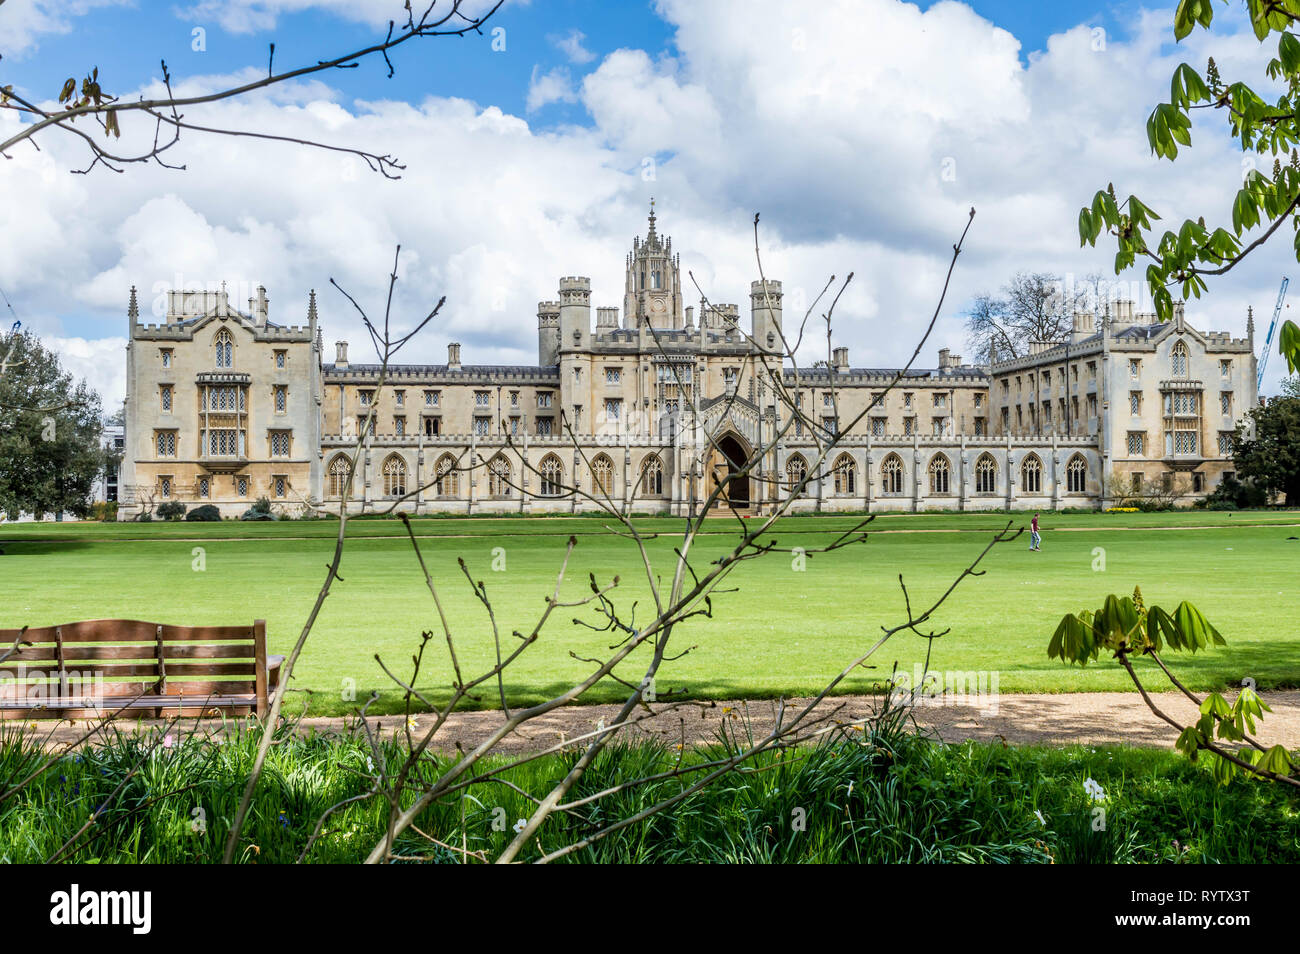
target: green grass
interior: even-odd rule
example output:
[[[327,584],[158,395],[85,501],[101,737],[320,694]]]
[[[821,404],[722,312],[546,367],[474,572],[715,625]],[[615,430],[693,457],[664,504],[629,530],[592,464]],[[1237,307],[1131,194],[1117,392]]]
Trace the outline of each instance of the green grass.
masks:
[[[932,669],[996,671],[1001,691],[1128,690],[1127,678],[1108,660],[1081,670],[1046,659],[1046,645],[1060,616],[1140,584],[1148,603],[1195,602],[1226,636],[1228,648],[1174,660],[1191,687],[1204,690],[1253,677],[1262,688],[1300,685],[1300,640],[1289,614],[1300,550],[1300,513],[1045,514],[1043,552],[1029,553],[1025,538],[997,547],[984,564],[987,574],[964,582],[933,623],[952,630],[935,644]],[[296,638],[324,575],[337,525],[329,520],[273,523],[31,524],[0,527],[1,626],[40,625],[97,617],[139,618],[179,624],[213,624],[267,618],[272,652],[286,652]],[[789,554],[775,553],[741,567],[714,600],[713,619],[693,618],[673,635],[676,646],[692,652],[663,666],[657,688],[728,697],[811,693],[904,614],[897,576],[903,574],[915,606],[931,602],[1009,519],[1024,526],[1026,514],[882,515],[872,529],[937,531],[874,534],[868,543],[808,558],[806,571],[796,572]],[[488,665],[494,654],[486,616],[455,565],[458,556],[486,583],[508,644],[511,630],[530,631],[552,587],[569,534],[579,539],[562,596],[571,600],[588,592],[587,576],[622,579],[614,594],[621,611],[648,619],[648,589],[634,549],[593,518],[441,518],[415,521],[421,549],[440,588],[466,673]],[[375,688],[386,692],[380,711],[398,706],[397,695],[375,661],[376,654],[405,676],[422,630],[438,630],[437,617],[399,523],[364,519],[351,524],[340,581],[326,603],[298,670],[295,690],[312,690],[312,713],[341,713],[355,707],[341,696],[345,680],[355,680],[359,701]],[[612,636],[572,624],[573,610],[559,613],[510,673],[507,687],[517,701],[537,700],[583,676],[590,666],[572,657],[606,653]],[[902,632],[875,657],[876,670],[857,673],[841,685],[842,691],[867,691],[884,679],[895,661],[908,670],[925,655],[924,640]],[[829,541],[858,518],[830,516],[784,519],[774,535],[780,547],[814,547]],[[452,678],[441,639],[432,644],[419,685],[437,695]],[[650,544],[656,565],[669,574],[679,521],[655,518],[642,523],[665,534]],[[697,545],[697,568],[722,553],[734,536],[733,524],[719,518]],[[620,698],[625,690],[613,682],[595,691],[592,700]],[[492,572],[493,549],[504,548],[505,572]],[[207,569],[193,570],[194,548],[202,546]],[[1105,572],[1093,571],[1097,546],[1105,550]],[[290,697],[299,709],[306,694]]]
[[[1285,786],[1239,780],[1224,788],[1215,784],[1208,769],[1171,752],[1125,748],[1009,748],[996,744],[939,745],[891,722],[869,725],[865,734],[758,758],[748,769],[731,771],[700,792],[573,855],[572,861],[635,863],[782,862],[1300,862],[1300,802]],[[216,863],[257,747],[257,730],[244,731],[220,745],[189,738],[146,754],[157,738],[124,735],[60,758],[44,754],[11,732],[0,743],[0,791],[50,759],[49,770],[16,794],[0,800],[0,862],[39,862],[58,852],[95,815],[62,860],[126,863]],[[285,864],[297,859],[325,808],[366,791],[372,763],[365,743],[334,736],[291,736],[273,746],[241,840],[240,861]],[[502,777],[513,785],[479,785],[464,799],[434,804],[417,819],[416,827],[443,842],[494,857],[512,838],[511,825],[532,808],[520,791],[539,796],[564,775],[578,755],[567,751],[509,770]],[[722,743],[685,754],[648,744],[610,747],[595,760],[569,795],[573,801],[617,783],[724,755]],[[384,802],[371,797],[336,812],[306,860],[339,863],[361,860],[384,831]],[[678,793],[697,776],[687,774],[631,789],[602,801],[587,820],[556,815],[541,828],[541,842],[551,848],[583,836],[589,823],[625,818]],[[395,845],[399,855],[449,863],[463,859],[408,832]],[[1089,777],[1104,789],[1104,827],[1083,788]],[[379,756],[395,766],[403,753],[390,742]],[[444,762],[425,761],[430,778]],[[535,842],[520,860],[537,857]]]

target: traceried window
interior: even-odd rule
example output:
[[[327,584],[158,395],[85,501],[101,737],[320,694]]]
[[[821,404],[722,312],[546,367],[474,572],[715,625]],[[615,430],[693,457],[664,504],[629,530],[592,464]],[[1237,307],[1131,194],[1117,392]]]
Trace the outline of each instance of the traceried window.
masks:
[[[1196,453],[1197,443],[1197,435],[1195,431],[1176,431],[1172,433],[1174,438],[1173,445],[1173,453],[1180,455],[1191,455]]]
[[[425,407],[437,407],[440,403],[440,391],[434,390],[425,390],[424,395]]]
[[[1174,377],[1187,377],[1188,373],[1188,350],[1184,341],[1178,341],[1171,350],[1171,372]]]
[[[284,414],[287,409],[287,387],[277,386],[274,391],[274,400],[275,412],[278,414]]]
[[[885,436],[886,432],[887,420],[885,417],[873,417],[871,420],[871,435],[875,437]]]
[[[1087,474],[1087,462],[1081,454],[1074,454],[1067,463],[1067,493],[1082,493],[1086,492]]]
[[[552,392],[546,391],[539,391],[536,396],[538,408],[550,408],[552,405],[553,396]]]
[[[405,417],[399,416],[394,416],[394,435],[400,437],[405,436],[406,430],[406,421]]]
[[[208,499],[210,496],[210,477],[205,475],[198,478],[198,496],[202,499]]]
[[[242,475],[235,478],[235,488],[237,496],[242,497],[248,497],[249,483],[247,476]]]
[[[171,385],[164,385],[160,387],[160,405],[161,411],[170,413],[173,408],[173,390]]]
[[[215,356],[215,366],[219,369],[228,369],[233,367],[233,340],[228,330],[221,329],[214,338]]]
[[[938,453],[929,463],[930,490],[931,494],[944,495],[950,493],[950,464],[946,456]]]
[[[1231,416],[1233,412],[1232,409],[1232,401],[1233,395],[1231,391],[1220,392],[1221,414],[1225,416]]]
[[[172,495],[172,476],[168,475],[159,475],[159,495],[163,498],[170,498]]]
[[[1232,452],[1234,432],[1230,431],[1218,433],[1218,454],[1222,457],[1228,457],[1232,456]]]
[[[234,428],[211,428],[207,432],[208,456],[219,457],[232,457],[240,455],[242,451],[239,439],[239,432]]]
[[[290,452],[290,437],[289,432],[283,431],[272,431],[270,435],[271,453],[272,457],[288,457]]]
[[[553,420],[551,417],[538,417],[536,420],[537,436],[551,436],[552,432]]]
[[[1139,415],[1141,412],[1141,407],[1142,391],[1131,391],[1129,395],[1130,411],[1131,415]]]
[[[490,392],[485,390],[481,390],[479,391],[475,391],[475,406],[481,408],[490,406]]]
[[[511,466],[508,460],[502,455],[496,455],[488,464],[489,490],[489,495],[498,497],[509,496],[511,492]]]
[[[882,484],[882,492],[886,495],[898,495],[903,493],[903,464],[901,458],[896,454],[891,453],[883,461],[881,466]]]
[[[1221,376],[1226,377],[1230,376],[1232,368],[1232,363],[1231,359],[1225,359],[1219,361],[1220,367],[1220,372]]]
[[[280,475],[273,478],[273,493],[274,497],[282,499],[287,496],[288,480],[285,476]]]
[[[440,436],[441,431],[440,422],[440,418],[435,416],[427,416],[423,418],[423,432],[426,437]]]
[[[793,493],[806,476],[808,469],[807,462],[803,456],[797,453],[789,457],[785,466],[785,472],[788,492]],[[807,492],[805,487],[803,492]]]
[[[382,472],[385,497],[403,497],[406,493],[406,480],[407,468],[404,459],[398,455],[389,455],[382,467]]]
[[[642,482],[643,494],[647,496],[659,496],[663,495],[664,479],[664,469],[662,459],[657,455],[649,455],[642,465]]]
[[[473,434],[480,436],[484,436],[490,433],[491,418],[482,416],[476,416],[473,420]]]
[[[459,474],[456,459],[449,453],[443,455],[438,461],[435,467],[435,492],[437,496],[455,497],[459,495]]]
[[[836,459],[833,469],[833,486],[835,495],[852,495],[856,493],[857,466],[851,454],[843,453]]]
[[[540,477],[540,496],[559,496],[563,491],[563,468],[560,459],[555,454],[549,454],[542,460],[538,469]]]
[[[1041,460],[1036,454],[1030,453],[1024,459],[1021,466],[1021,484],[1023,493],[1038,494],[1042,493],[1042,474],[1043,468]]]
[[[274,353],[275,367],[278,369],[284,369],[286,366],[286,350],[276,350]]]
[[[997,463],[991,455],[985,453],[978,458],[975,468],[976,493],[996,493]]]
[[[349,459],[341,454],[334,457],[329,466],[328,476],[329,496],[334,497],[342,497],[347,483],[349,468]]]
[[[621,381],[621,369],[616,367],[607,367],[605,370],[605,380],[607,385],[618,385]]]
[[[616,422],[620,420],[622,415],[622,399],[606,399],[604,402],[604,411],[606,420]]]
[[[394,391],[395,406],[400,407],[405,407],[405,390],[398,389]]]
[[[613,494],[613,463],[610,457],[602,453],[596,456],[591,462],[592,478],[592,491],[594,496],[608,496]]]
[[[912,436],[915,432],[916,419],[913,417],[905,417],[903,421],[904,427],[904,436]]]
[[[1127,433],[1127,451],[1130,456],[1143,456],[1145,452],[1145,432],[1131,431]]]
[[[177,444],[177,432],[173,431],[157,431],[156,435],[157,457],[175,457]]]

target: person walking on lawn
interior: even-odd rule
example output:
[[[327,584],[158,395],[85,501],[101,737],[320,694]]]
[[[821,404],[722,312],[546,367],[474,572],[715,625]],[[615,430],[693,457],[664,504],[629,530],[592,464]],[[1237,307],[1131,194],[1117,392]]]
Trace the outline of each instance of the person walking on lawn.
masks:
[[[1041,538],[1039,530],[1039,515],[1036,511],[1031,522],[1031,542],[1030,551],[1041,551]]]

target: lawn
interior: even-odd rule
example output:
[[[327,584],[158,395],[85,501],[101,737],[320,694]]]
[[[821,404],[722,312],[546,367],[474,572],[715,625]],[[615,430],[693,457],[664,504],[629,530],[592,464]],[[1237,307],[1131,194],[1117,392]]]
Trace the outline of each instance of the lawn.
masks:
[[[1175,661],[1191,688],[1209,689],[1253,677],[1262,688],[1300,685],[1300,642],[1289,597],[1300,565],[1300,513],[1045,514],[1043,552],[1030,553],[1024,538],[995,548],[985,562],[986,575],[964,581],[933,622],[951,631],[935,644],[932,669],[996,672],[1001,692],[1129,689],[1125,676],[1108,660],[1082,670],[1046,659],[1046,644],[1061,615],[1140,584],[1147,600],[1171,607],[1188,598],[1225,634],[1229,647]],[[270,523],[34,524],[0,526],[0,628],[101,617],[140,618],[180,624],[226,623],[266,618],[273,652],[289,651],[326,572],[337,524],[326,520]],[[775,553],[741,567],[714,600],[713,619],[696,618],[673,634],[677,649],[695,648],[662,668],[657,690],[681,689],[714,697],[812,693],[904,613],[899,573],[917,606],[936,598],[1008,519],[1023,526],[1028,514],[882,515],[868,544],[808,557],[805,571],[795,569],[789,553]],[[455,631],[462,668],[473,673],[495,656],[486,616],[456,565],[459,556],[487,586],[503,631],[531,631],[551,589],[570,533],[578,540],[562,596],[571,600],[587,592],[589,572],[602,582],[621,577],[613,596],[624,612],[648,619],[648,590],[634,548],[594,518],[436,518],[414,521],[420,544]],[[406,676],[422,630],[437,630],[437,616],[399,522],[362,519],[351,524],[341,574],[299,664],[292,704],[300,708],[310,689],[312,713],[340,713],[352,708],[343,691],[354,682],[359,701],[378,688],[388,710],[398,701],[375,656]],[[573,623],[571,610],[556,614],[538,641],[509,672],[508,687],[518,700],[538,700],[590,671],[579,658],[605,653],[614,637]],[[866,692],[886,678],[894,662],[908,671],[925,656],[925,640],[902,632],[876,655],[876,667],[845,680],[842,691]],[[813,547],[828,542],[858,518],[829,516],[784,519],[774,535],[779,547]],[[679,521],[648,517],[642,524],[663,534],[649,544],[656,566],[670,574]],[[452,678],[441,639],[432,644],[418,685],[436,694]],[[719,518],[697,546],[696,566],[705,566],[734,540],[734,524]],[[625,692],[612,682],[591,698],[606,701]],[[505,568],[493,571],[495,547]],[[194,569],[199,547],[204,569]]]

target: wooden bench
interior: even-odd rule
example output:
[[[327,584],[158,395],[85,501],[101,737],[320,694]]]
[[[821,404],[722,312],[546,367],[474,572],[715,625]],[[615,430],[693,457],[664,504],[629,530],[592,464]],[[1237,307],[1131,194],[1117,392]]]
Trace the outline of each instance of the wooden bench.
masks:
[[[10,653],[0,664],[0,718],[85,718],[143,714],[197,716],[216,710],[263,716],[268,710],[268,696],[277,687],[282,656],[267,656],[265,620],[257,620],[250,626],[180,627],[140,621],[111,619],[86,621],[22,630],[0,628],[0,656]]]

